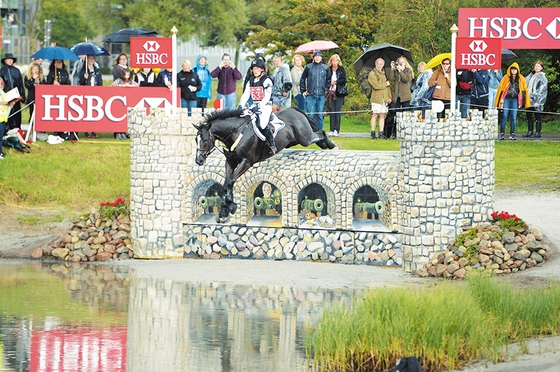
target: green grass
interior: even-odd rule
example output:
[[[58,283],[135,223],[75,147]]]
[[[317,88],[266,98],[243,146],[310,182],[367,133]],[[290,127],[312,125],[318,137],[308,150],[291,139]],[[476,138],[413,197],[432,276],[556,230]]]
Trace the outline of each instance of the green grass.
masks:
[[[471,275],[467,285],[445,282],[434,287],[381,289],[369,292],[363,299],[355,300],[350,307],[334,306],[324,311],[317,323],[308,345],[308,352],[314,354],[315,363],[321,370],[338,371],[356,371],[387,370],[395,365],[398,358],[404,355],[415,355],[421,360],[424,370],[441,371],[458,368],[466,363],[483,359],[501,360],[504,356],[504,347],[513,342],[522,342],[533,337],[556,334],[560,331],[560,284],[556,283],[546,288],[514,289],[510,284],[493,280],[487,277]]]

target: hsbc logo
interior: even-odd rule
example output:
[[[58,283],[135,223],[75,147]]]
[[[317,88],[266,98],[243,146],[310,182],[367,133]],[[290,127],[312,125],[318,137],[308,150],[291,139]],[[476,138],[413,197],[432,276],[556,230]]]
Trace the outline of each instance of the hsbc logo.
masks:
[[[146,37],[133,37],[130,42],[130,65],[137,67],[148,67],[153,68],[157,67],[162,68],[171,68],[173,59],[172,54],[172,38]]]
[[[473,40],[469,45],[470,50],[475,53],[480,53],[484,52],[487,48],[488,46],[485,42],[484,40]]]
[[[546,28],[547,32],[555,39],[560,39],[560,17],[556,17]]]
[[[143,45],[144,50],[147,52],[157,52],[160,48],[160,46],[158,42],[154,40],[155,41],[146,41]]]

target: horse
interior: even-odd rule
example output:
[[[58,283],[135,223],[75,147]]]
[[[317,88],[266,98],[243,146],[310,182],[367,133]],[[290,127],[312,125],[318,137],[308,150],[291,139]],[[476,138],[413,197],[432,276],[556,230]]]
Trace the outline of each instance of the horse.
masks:
[[[264,140],[263,142],[255,135],[250,115],[245,115],[242,109],[237,110],[216,110],[206,115],[202,123],[193,126],[197,129],[196,143],[197,142],[196,162],[199,166],[203,165],[207,157],[216,149],[215,141],[219,140],[224,146],[223,153],[226,158],[225,177],[223,188],[224,193],[220,211],[216,222],[226,221],[230,214],[236,213],[237,205],[233,201],[233,187],[238,178],[248,170],[256,163],[263,161],[274,155],[269,153],[269,148]],[[300,144],[305,147],[315,143],[322,149],[333,149],[336,145],[330,141],[324,131],[318,129],[314,121],[302,111],[296,108],[288,108],[277,113],[277,117],[284,122],[285,126],[276,133],[275,140],[277,151]]]

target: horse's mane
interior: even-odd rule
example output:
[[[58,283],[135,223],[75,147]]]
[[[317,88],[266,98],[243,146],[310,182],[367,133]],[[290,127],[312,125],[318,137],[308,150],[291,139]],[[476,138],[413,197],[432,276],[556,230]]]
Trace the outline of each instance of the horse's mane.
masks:
[[[205,115],[205,125],[209,125],[214,121],[220,119],[227,119],[235,117],[240,117],[243,111],[238,109],[233,110],[229,109],[223,109],[221,110],[216,110],[209,113]]]

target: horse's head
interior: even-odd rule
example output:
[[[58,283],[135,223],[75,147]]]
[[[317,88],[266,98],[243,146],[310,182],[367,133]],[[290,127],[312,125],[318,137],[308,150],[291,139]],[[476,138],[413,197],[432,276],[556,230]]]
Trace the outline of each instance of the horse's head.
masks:
[[[199,125],[193,125],[197,130],[197,134],[196,139],[197,145],[196,162],[198,166],[203,165],[207,157],[212,153],[215,148],[215,139],[213,134],[210,130],[210,126],[209,123],[203,123]]]

